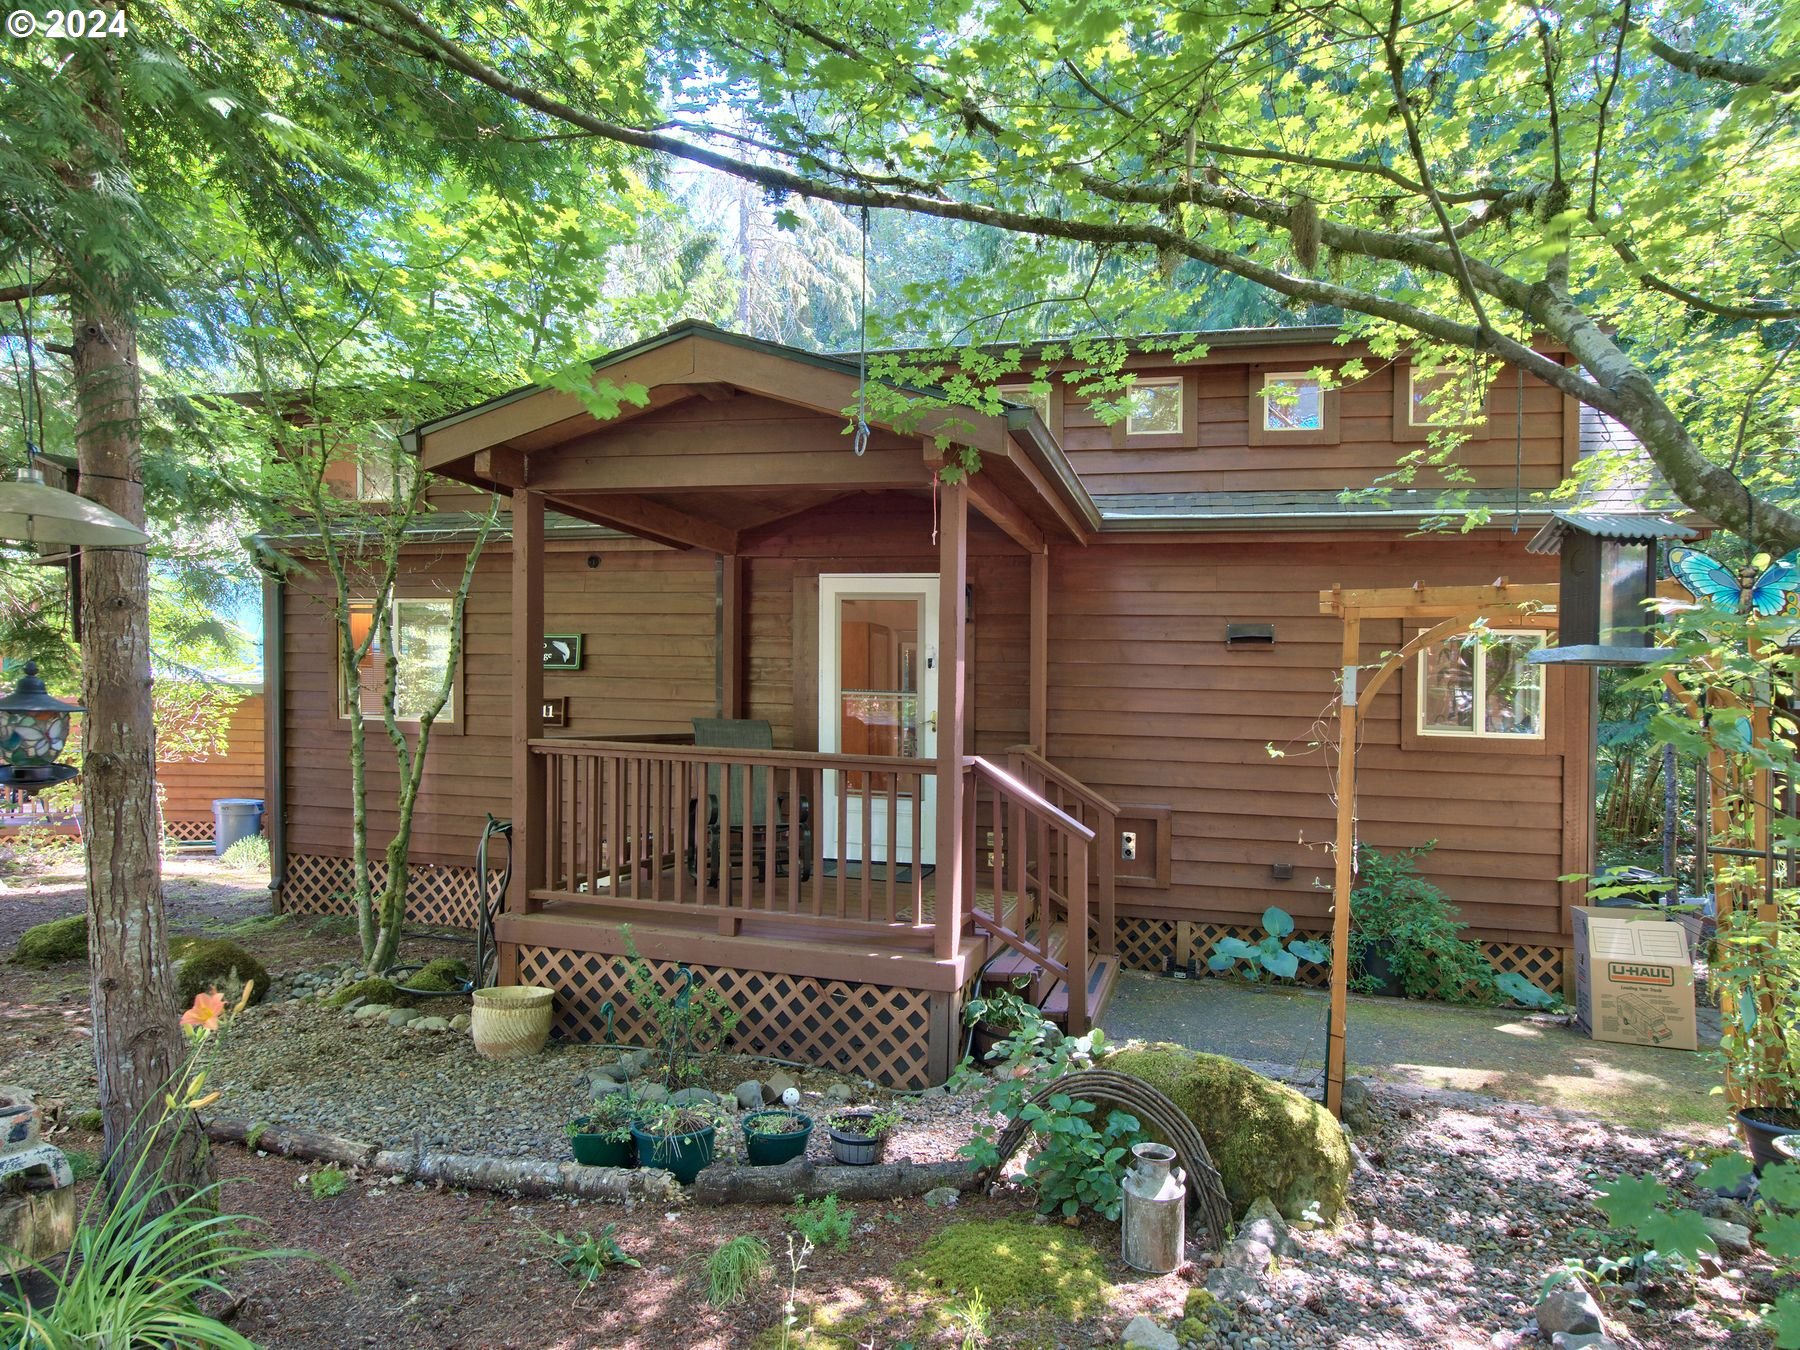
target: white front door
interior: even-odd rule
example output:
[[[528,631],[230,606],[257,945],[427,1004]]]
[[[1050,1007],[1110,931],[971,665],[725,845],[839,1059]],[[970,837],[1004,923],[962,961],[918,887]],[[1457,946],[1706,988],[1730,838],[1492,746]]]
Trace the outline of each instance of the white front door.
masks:
[[[938,586],[937,574],[827,575],[820,576],[820,678],[819,749],[823,752],[932,760],[936,757]],[[912,863],[914,820],[920,822],[920,864],[934,860],[935,777],[924,777],[918,798],[903,779],[891,807],[888,776],[833,771],[826,774],[822,818],[824,856],[845,862]],[[864,838],[864,792],[870,796],[869,839]],[[847,797],[841,840],[838,825],[839,793]]]

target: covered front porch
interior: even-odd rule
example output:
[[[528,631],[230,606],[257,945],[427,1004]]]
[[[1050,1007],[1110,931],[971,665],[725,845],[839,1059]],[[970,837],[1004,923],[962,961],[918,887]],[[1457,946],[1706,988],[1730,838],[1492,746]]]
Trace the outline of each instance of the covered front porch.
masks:
[[[1114,807],[1043,759],[1050,547],[1085,543],[1098,517],[1053,440],[1030,411],[927,407],[914,427],[873,427],[865,454],[853,454],[840,410],[856,403],[855,367],[690,325],[608,359],[595,377],[647,395],[602,423],[571,395],[529,390],[420,432],[424,467],[510,496],[513,883],[497,926],[504,979],[557,988],[559,1029],[569,1036],[641,1041],[650,1030],[629,995],[621,955],[634,950],[670,987],[683,964],[739,1013],[738,1047],[914,1086],[940,1081],[961,1054],[960,1005],[978,983],[1023,976],[1032,997],[1078,1033],[1090,1025],[1112,979]],[[718,556],[717,697],[688,735],[661,728],[586,737],[545,726],[545,512],[592,522],[656,544]],[[1025,742],[974,754],[970,541],[973,533],[1029,578]],[[767,680],[748,643],[747,559],[791,556],[812,559],[790,612],[817,654],[788,672],[794,715],[770,733]],[[841,509],[854,500],[874,515],[930,523],[935,535],[904,568],[841,532]],[[966,444],[980,453],[981,470],[960,482],[938,481],[947,451]]]

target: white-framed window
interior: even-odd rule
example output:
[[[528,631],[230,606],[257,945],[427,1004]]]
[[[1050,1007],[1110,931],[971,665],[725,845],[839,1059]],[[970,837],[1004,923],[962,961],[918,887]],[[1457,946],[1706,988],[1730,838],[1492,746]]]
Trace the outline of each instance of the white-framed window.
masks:
[[[996,392],[1002,400],[1032,408],[1046,427],[1051,426],[1051,395],[1049,389],[1035,389],[1031,384],[1005,384],[997,387]]]
[[[1325,392],[1319,378],[1304,372],[1271,372],[1265,376],[1261,401],[1261,425],[1263,431],[1278,434],[1288,432],[1318,433],[1326,429]]]
[[[1179,435],[1184,431],[1184,383],[1181,377],[1138,379],[1126,394],[1125,400],[1127,411],[1126,436]]]
[[[362,502],[391,503],[395,497],[395,478],[391,462],[372,451],[367,457],[358,460],[356,468],[355,499]]]
[[[1529,663],[1529,654],[1547,643],[1547,634],[1538,631],[1486,630],[1445,639],[1421,652],[1418,659],[1417,731],[1420,736],[1525,739],[1541,739],[1544,735],[1545,667]]]
[[[454,602],[448,598],[400,598],[391,600],[383,613],[381,626],[357,664],[355,688],[341,691],[340,716],[346,719],[359,712],[363,718],[382,718],[386,661],[390,650],[396,654],[395,712],[399,721],[415,723],[437,698],[450,657]],[[350,636],[353,647],[360,647],[374,622],[376,607],[374,600],[357,600],[350,603]],[[449,698],[437,719],[439,723],[454,722],[458,715],[458,691],[453,678]]]
[[[1461,427],[1475,425],[1486,418],[1476,390],[1470,389],[1465,372],[1452,369],[1442,369],[1427,375],[1417,367],[1409,367],[1407,375],[1408,386],[1407,411],[1408,425],[1414,428]]]

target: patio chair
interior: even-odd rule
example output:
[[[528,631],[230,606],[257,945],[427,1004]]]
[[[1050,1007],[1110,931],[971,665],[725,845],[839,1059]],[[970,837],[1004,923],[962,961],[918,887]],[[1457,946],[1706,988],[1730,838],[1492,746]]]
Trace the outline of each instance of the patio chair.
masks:
[[[752,858],[758,882],[766,880],[768,850],[773,847],[777,876],[784,875],[789,853],[790,829],[799,828],[800,880],[810,880],[812,847],[811,802],[804,796],[791,803],[785,793],[776,794],[774,839],[768,839],[768,798],[771,770],[767,768],[732,767],[727,822],[720,821],[721,765],[709,765],[707,772],[708,885],[719,882],[719,858],[726,849],[733,864],[741,858],[747,820]],[[694,742],[697,747],[756,750],[773,750],[772,728],[767,720],[693,718]],[[690,875],[697,874],[696,851],[690,847],[687,862]]]

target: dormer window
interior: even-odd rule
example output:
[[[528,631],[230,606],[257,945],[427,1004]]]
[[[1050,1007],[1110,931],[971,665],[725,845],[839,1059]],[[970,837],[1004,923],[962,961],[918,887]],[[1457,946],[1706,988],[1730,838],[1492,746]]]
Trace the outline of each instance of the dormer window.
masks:
[[[1335,443],[1338,439],[1337,394],[1317,371],[1252,367],[1249,373],[1250,396],[1248,439],[1251,445],[1299,445]]]
[[[1155,436],[1180,436],[1185,431],[1184,414],[1183,380],[1179,377],[1152,379],[1139,379],[1127,392],[1125,400],[1127,410],[1126,437]]]

